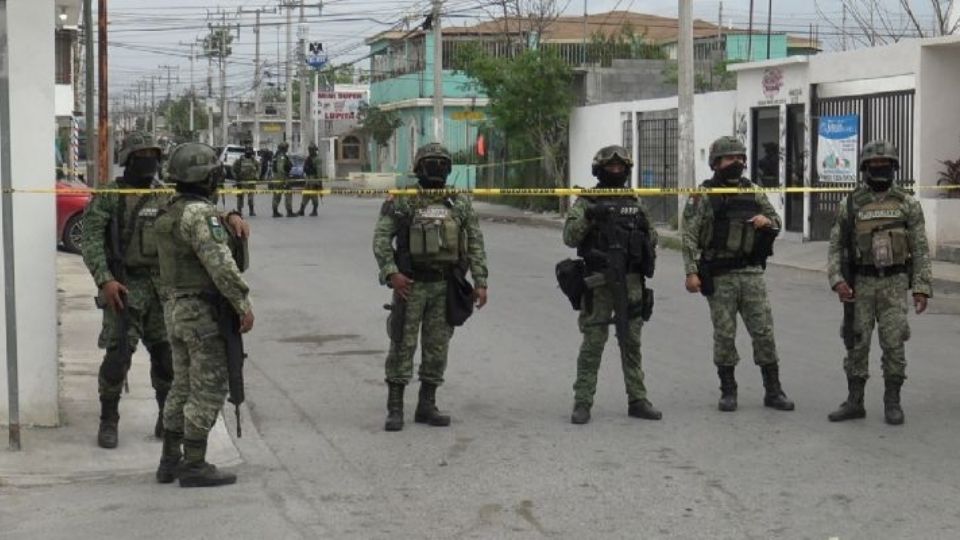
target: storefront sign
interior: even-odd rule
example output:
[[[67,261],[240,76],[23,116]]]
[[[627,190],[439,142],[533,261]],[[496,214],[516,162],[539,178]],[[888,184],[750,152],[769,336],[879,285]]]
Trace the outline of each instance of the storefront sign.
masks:
[[[779,68],[769,68],[764,70],[761,83],[764,96],[768,99],[772,99],[777,96],[784,85],[784,76],[783,71]]]
[[[357,120],[357,114],[361,103],[367,100],[365,92],[343,91],[321,91],[317,93],[317,115],[326,120]]]
[[[820,117],[817,154],[818,158],[817,167],[819,181],[823,183],[855,183],[857,179],[857,155],[859,143],[859,115],[845,115],[843,116],[824,116]]]

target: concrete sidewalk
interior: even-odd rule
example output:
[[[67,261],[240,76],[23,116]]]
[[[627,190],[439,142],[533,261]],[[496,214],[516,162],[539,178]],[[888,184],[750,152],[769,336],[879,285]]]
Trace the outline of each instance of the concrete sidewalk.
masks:
[[[120,404],[119,447],[110,451],[97,446],[96,437],[99,420],[99,401],[97,391],[97,374],[104,351],[97,349],[97,338],[100,330],[101,312],[94,307],[95,286],[80,257],[62,252],[57,255],[59,331],[59,361],[61,426],[54,428],[27,428],[22,431],[22,452],[0,451],[0,485],[31,485],[68,482],[155,471],[160,456],[160,441],[153,436],[157,407],[149,377],[149,361],[144,347],[139,347],[128,376],[130,392],[123,395]],[[240,455],[221,419],[212,431],[209,443],[209,460],[219,466],[229,466],[241,463]],[[9,435],[5,428],[0,430],[0,435],[5,442]]]
[[[829,244],[827,241],[803,242],[790,239],[779,239],[774,249],[775,253],[769,262],[774,265],[826,273],[826,268]],[[562,229],[564,219],[558,212],[534,212],[507,206],[475,200],[473,204],[481,219],[488,221],[520,224],[534,226]],[[960,264],[934,260],[932,264],[935,297],[942,292],[949,294],[960,294]],[[660,238],[668,241],[660,242],[663,247],[676,249],[680,242],[679,232],[669,228],[657,228]]]

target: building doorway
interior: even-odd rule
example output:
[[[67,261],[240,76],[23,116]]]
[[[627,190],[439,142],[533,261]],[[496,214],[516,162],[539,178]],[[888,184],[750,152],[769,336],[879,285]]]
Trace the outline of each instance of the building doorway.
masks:
[[[786,179],[785,183],[787,187],[803,187],[804,181],[805,164],[804,139],[805,141],[804,124],[805,109],[804,105],[792,105],[787,107],[786,126],[786,138],[785,169]],[[787,193],[786,197],[785,214],[785,226],[787,231],[803,233],[804,193]]]

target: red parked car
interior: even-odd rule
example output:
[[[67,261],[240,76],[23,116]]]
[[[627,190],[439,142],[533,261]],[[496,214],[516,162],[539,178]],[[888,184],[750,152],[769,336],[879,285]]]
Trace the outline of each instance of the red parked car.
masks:
[[[67,192],[58,192],[56,197],[57,209],[57,240],[67,252],[81,253],[81,239],[83,224],[83,214],[92,197],[89,187],[82,183],[65,180],[58,180],[56,184],[58,190],[71,190]]]

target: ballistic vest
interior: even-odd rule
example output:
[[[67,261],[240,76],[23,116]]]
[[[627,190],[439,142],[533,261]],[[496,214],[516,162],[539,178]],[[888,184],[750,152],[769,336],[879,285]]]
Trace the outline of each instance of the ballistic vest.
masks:
[[[748,258],[753,251],[756,239],[754,225],[746,221],[763,212],[755,193],[739,193],[728,195],[706,195],[708,201],[711,205],[713,212],[712,231],[703,231],[710,236],[702,239],[715,259]],[[742,178],[738,185],[741,189],[755,187],[748,179]],[[721,183],[711,180],[704,183],[704,187],[728,187]]]
[[[887,196],[880,200],[873,201],[869,192],[864,191],[860,194],[854,194],[854,211],[856,219],[854,227],[856,238],[857,265],[881,268],[905,264],[910,258],[909,244],[906,218],[903,207],[904,199],[902,194],[891,189]]]
[[[181,222],[186,205],[201,204],[210,205],[205,199],[192,196],[177,196],[157,219],[155,225],[160,262],[161,282],[174,293],[196,293],[216,290],[213,280],[194,252],[189,240],[183,237],[181,230]],[[218,215],[207,219],[219,219]]]
[[[414,265],[430,265],[438,263],[449,264],[456,263],[460,258],[463,248],[466,243],[466,232],[461,223],[460,216],[455,215],[452,199],[444,199],[443,201],[433,202],[424,206],[415,206],[412,210],[412,217],[409,229],[409,250]]]
[[[259,167],[255,159],[245,157],[245,156],[238,159],[238,170],[237,180],[242,181],[253,181],[257,180],[259,172]]]
[[[119,195],[118,209],[112,219],[120,219],[120,236],[119,242],[124,256],[124,265],[129,269],[140,269],[157,267],[158,261],[158,256],[155,232],[155,222],[159,210],[165,201],[166,197],[159,194],[150,194],[141,195]],[[110,229],[107,229],[107,245],[112,246]],[[118,183],[119,188],[129,187]]]
[[[588,268],[592,270],[603,269],[607,263],[604,254],[614,248],[623,249],[628,261],[628,271],[640,273],[652,278],[654,261],[654,250],[651,240],[649,221],[636,197],[603,197],[602,199],[584,198],[594,204],[605,208],[609,213],[608,219],[609,227],[599,224],[591,228],[584,239],[577,248],[577,254],[585,260]]]

